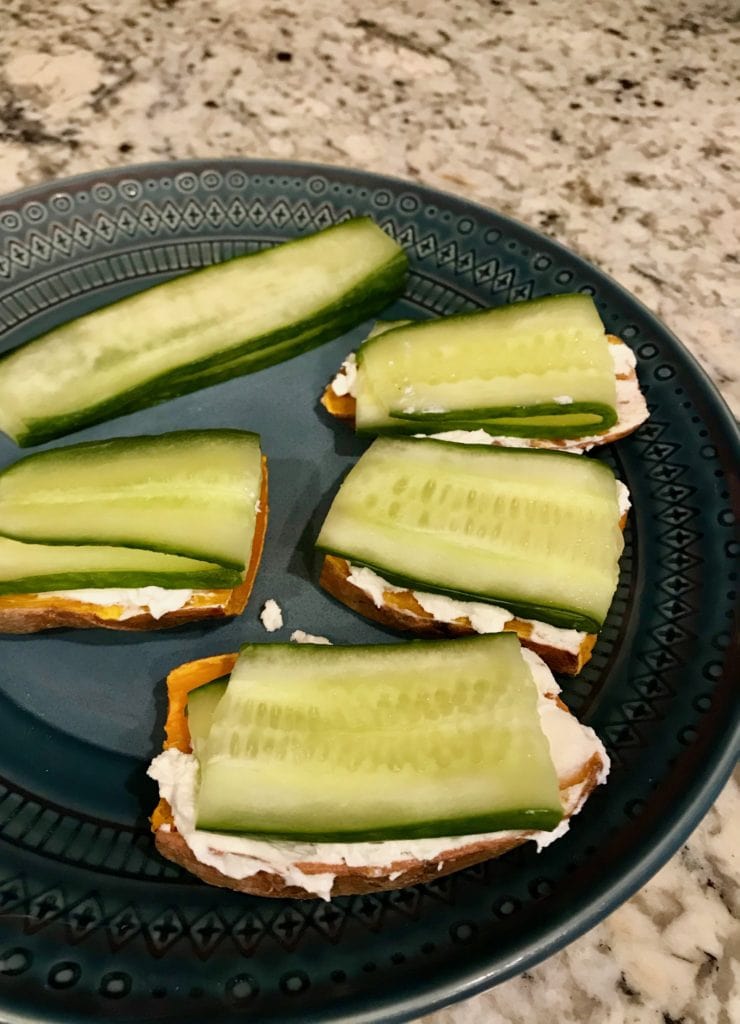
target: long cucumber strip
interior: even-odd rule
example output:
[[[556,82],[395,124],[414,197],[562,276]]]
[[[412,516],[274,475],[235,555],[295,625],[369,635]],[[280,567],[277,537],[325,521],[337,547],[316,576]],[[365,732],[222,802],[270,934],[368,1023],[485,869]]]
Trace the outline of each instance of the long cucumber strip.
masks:
[[[318,329],[325,334],[327,339],[347,329],[343,313],[325,321],[322,325],[309,327],[302,333],[285,342],[274,345],[267,349],[246,352],[229,360],[223,360],[212,366],[198,370],[187,367],[170,375],[159,382],[162,392],[162,400],[182,394],[184,386],[187,390],[203,388],[237,376],[252,373],[303,353],[314,347]],[[375,300],[358,304],[355,308],[358,322],[368,318],[378,309]]]
[[[567,436],[601,431],[616,423],[616,388],[614,370],[604,329],[592,299],[581,294],[556,296],[473,313],[401,325],[370,336],[358,351],[358,369],[356,423],[359,432],[382,432],[396,427],[406,431],[410,420],[416,432],[429,433],[457,427],[507,433],[510,425],[519,436],[546,436],[561,418]],[[574,414],[583,414],[583,420],[575,421]]]
[[[153,586],[171,589],[230,589],[239,585],[242,576],[238,571],[206,562],[158,552],[120,547],[27,544],[0,536],[0,594],[33,594],[47,591],[110,588],[135,588]]]
[[[198,828],[315,841],[346,841],[467,834],[509,828],[553,828],[562,817],[557,778],[537,711],[537,690],[514,635],[501,634],[458,641],[340,648],[273,644],[244,646],[225,691],[213,711],[210,732],[197,748],[201,780],[197,803]]]
[[[619,557],[623,547],[615,476],[604,463],[564,453],[463,445],[434,440],[381,438],[375,441],[345,479],[327,515],[316,544],[324,551],[347,558],[352,563],[369,566],[394,583],[494,603],[522,616],[594,633],[601,627],[616,589]]]
[[[92,442],[45,451],[24,458],[0,473],[0,535],[32,543],[111,545],[160,551],[207,561],[242,571],[251,552],[262,473],[259,436],[236,430],[204,430]]]
[[[356,218],[304,238],[183,275],[60,326],[0,358],[0,428],[21,444],[39,443],[81,427],[202,387],[200,374],[218,380],[221,363],[232,363],[231,375],[251,371],[251,366],[240,367],[238,357],[260,354],[257,364],[265,366],[327,341],[383,307],[402,290],[408,260],[397,244],[368,218]]]

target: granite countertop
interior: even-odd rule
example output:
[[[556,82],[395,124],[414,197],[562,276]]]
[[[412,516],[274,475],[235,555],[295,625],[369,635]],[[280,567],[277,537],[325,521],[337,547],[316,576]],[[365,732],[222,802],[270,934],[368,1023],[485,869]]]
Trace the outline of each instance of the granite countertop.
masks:
[[[49,5],[39,0],[9,0],[0,41],[0,180],[3,192],[46,179],[128,162],[203,156],[269,156],[350,165],[417,180],[475,199],[543,230],[598,264],[653,309],[681,338],[707,370],[736,414],[740,414],[738,279],[740,259],[740,140],[737,132],[739,12],[736,0],[643,4],[630,0],[598,0],[586,6],[559,0],[439,0],[363,3],[310,0],[301,5],[245,4],[237,0],[130,0],[114,7],[104,0]],[[482,996],[423,1018],[426,1024],[535,1024],[628,1021],[632,1024],[727,1024],[740,1018],[738,890],[740,795],[736,778],[680,852],[642,891],[588,934],[542,965]]]

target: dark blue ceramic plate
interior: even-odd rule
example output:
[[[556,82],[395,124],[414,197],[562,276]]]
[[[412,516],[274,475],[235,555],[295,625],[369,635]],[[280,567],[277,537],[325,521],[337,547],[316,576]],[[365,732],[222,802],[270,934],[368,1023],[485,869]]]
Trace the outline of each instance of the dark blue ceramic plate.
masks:
[[[271,468],[271,520],[263,567],[247,613],[233,623],[142,635],[73,631],[0,639],[0,1010],[5,1020],[170,1020],[179,1022],[401,1020],[488,987],[542,959],[590,927],[638,888],[677,849],[713,801],[732,766],[737,748],[738,712],[730,667],[735,541],[729,484],[739,456],[735,426],[706,377],[671,334],[620,287],[578,257],[526,227],[468,202],[410,184],[340,169],[268,162],[227,161],[153,165],[94,174],[21,192],[0,203],[0,352],[63,321],[179,272],[314,230],[353,214],[370,214],[408,249],[412,267],[406,294],[388,316],[433,316],[555,292],[593,293],[607,326],[635,348],[652,415],[648,424],[605,454],[635,497],[619,589],[592,663],[566,690],[567,703],[606,740],[614,773],[563,840],[539,856],[530,848],[426,886],[375,896],[301,903],[261,900],[205,887],[156,856],[145,821],[155,796],[144,767],[161,744],[164,675],[177,663],[268,638],[255,618],[265,598],[276,597],[287,624],[276,640],[298,627],[343,642],[385,641],[387,634],[329,599],[316,588],[311,544],[334,487],[364,446],[316,407],[323,385],[364,333],[361,329],[293,361],[79,433],[60,442],[201,426],[237,426],[261,432]],[[0,442],[0,466],[21,454],[6,438]]]

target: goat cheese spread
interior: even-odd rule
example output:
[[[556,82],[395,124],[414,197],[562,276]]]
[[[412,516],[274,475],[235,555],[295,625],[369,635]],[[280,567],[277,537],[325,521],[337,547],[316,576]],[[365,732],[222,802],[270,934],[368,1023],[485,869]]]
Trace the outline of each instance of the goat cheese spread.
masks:
[[[449,623],[466,616],[477,633],[494,633],[502,631],[506,622],[511,621],[515,616],[507,610],[489,603],[453,599],[449,596],[413,590],[411,593],[420,606],[438,621]],[[577,654],[587,633],[563,628],[532,620],[520,619],[531,626],[531,638],[537,642],[567,650]],[[391,584],[369,568],[355,566],[350,563],[349,582],[365,592],[378,608],[384,604],[384,592],[400,593],[408,589]]]
[[[274,599],[271,598],[266,601],[260,614],[260,620],[266,631],[273,632],[283,627],[283,620],[282,611],[279,605]]]
[[[123,620],[144,613],[150,614],[156,620],[170,612],[175,611],[185,606],[193,595],[193,591],[189,589],[174,590],[151,586],[140,588],[112,588],[90,589],[45,592],[45,596],[58,597],[90,604],[105,606],[119,606],[123,609],[119,618]]]
[[[331,384],[331,388],[336,395],[340,397],[348,395],[354,397],[356,392],[357,365],[355,353],[350,353],[343,362],[341,367]]]
[[[332,645],[332,642],[326,637],[308,633],[299,629],[293,632],[290,637],[291,642],[299,644],[307,644]]]

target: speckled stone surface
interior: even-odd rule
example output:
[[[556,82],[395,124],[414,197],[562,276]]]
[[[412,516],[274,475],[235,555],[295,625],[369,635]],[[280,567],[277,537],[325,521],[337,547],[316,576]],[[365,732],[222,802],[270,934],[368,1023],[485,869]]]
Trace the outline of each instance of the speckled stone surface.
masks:
[[[198,156],[267,156],[345,164],[418,180],[485,203],[551,234],[603,268],[659,314],[704,365],[735,412],[740,415],[740,146],[738,56],[740,9],[736,0],[641,4],[630,0],[597,0],[589,5],[555,0],[424,0],[375,3],[310,0],[300,5],[231,0],[129,0],[116,6],[102,0],[50,5],[39,0],[10,0],[4,4],[0,49],[0,191],[118,163]],[[740,942],[737,851],[740,846],[740,793],[736,779],[679,854],[642,891],[598,927],[536,969],[483,995],[424,1018],[426,1024],[731,1024],[740,1019]]]

